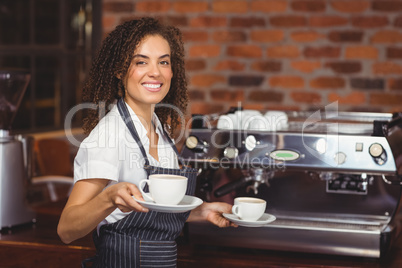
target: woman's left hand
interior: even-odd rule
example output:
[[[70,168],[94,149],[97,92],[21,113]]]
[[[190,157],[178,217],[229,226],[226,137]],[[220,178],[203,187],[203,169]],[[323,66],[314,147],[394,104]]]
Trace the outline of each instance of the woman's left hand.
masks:
[[[237,225],[231,222],[222,215],[224,213],[231,213],[232,205],[222,202],[213,202],[209,203],[205,202],[195,209],[191,211],[188,222],[195,221],[201,221],[206,220],[220,227],[227,227],[231,226],[233,227],[237,227]]]

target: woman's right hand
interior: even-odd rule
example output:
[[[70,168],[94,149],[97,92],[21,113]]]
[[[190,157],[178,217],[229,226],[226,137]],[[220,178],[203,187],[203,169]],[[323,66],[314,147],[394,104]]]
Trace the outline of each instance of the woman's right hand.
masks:
[[[69,243],[88,234],[104,219],[117,208],[124,212],[136,211],[147,212],[148,210],[135,201],[133,196],[139,200],[143,200],[142,196],[136,185],[126,182],[117,183],[109,186],[105,189],[109,181],[104,179],[89,179],[76,182],[70,195],[66,205],[60,217],[58,228],[58,233],[61,239],[65,243]]]
[[[137,211],[138,212],[148,212],[149,210],[141,205],[132,198],[135,197],[135,199],[143,201],[144,200],[141,193],[136,185],[131,183],[125,182],[121,182],[110,186],[105,190],[112,203],[123,212]]]

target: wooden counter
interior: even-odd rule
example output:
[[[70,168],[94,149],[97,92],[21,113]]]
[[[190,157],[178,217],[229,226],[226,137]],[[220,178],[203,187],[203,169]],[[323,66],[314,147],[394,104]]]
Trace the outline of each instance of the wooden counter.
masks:
[[[0,238],[0,267],[4,268],[13,267],[24,268],[33,267],[37,268],[56,267],[80,267],[81,260],[94,255],[95,251],[90,234],[89,235],[69,245],[63,244],[57,236],[56,227],[63,204],[54,203],[44,206],[35,207],[37,214],[37,224],[29,224],[2,230]],[[402,267],[402,236],[398,241],[386,258],[382,260],[367,258],[350,257],[275,251],[248,249],[228,248],[194,245],[184,242],[179,242],[178,251],[178,267],[217,267],[221,268],[228,267],[315,267],[394,267]]]

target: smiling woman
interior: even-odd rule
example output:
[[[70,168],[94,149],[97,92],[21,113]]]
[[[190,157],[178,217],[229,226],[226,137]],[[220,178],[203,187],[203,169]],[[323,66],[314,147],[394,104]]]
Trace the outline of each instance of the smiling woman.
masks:
[[[171,210],[167,212],[161,212],[146,205],[139,189],[139,183],[154,174],[169,175],[179,175],[187,178],[187,185],[184,200],[193,200],[197,170],[183,165],[176,147],[164,127],[169,123],[171,135],[177,126],[178,111],[184,114],[187,104],[187,88],[184,69],[184,51],[180,31],[176,28],[160,24],[156,19],[144,18],[139,20],[129,21],[117,27],[105,40],[91,70],[89,79],[84,88],[84,99],[99,107],[87,116],[84,129],[91,132],[82,143],[75,159],[74,174],[75,184],[59,221],[58,234],[66,244],[86,235],[94,229],[94,241],[97,248],[97,254],[94,260],[95,267],[159,267],[162,261],[165,267],[175,267],[177,252],[175,241],[186,221],[206,220],[220,227],[235,226],[221,214],[230,212],[232,206],[225,203],[201,203],[184,211]]]

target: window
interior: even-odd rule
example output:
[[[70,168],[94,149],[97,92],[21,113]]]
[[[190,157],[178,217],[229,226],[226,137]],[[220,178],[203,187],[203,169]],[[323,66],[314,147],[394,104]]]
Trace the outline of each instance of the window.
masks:
[[[64,119],[69,110],[76,104],[81,102],[82,85],[90,67],[92,56],[101,38],[101,1],[97,0],[1,0],[0,5],[0,69],[9,69],[13,68],[24,69],[30,72],[31,79],[12,126],[13,131],[33,132],[58,129],[62,129],[64,125]],[[81,118],[75,116],[76,123],[81,123]]]

